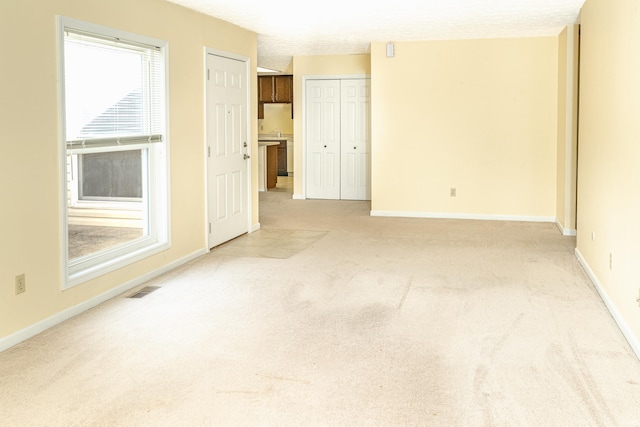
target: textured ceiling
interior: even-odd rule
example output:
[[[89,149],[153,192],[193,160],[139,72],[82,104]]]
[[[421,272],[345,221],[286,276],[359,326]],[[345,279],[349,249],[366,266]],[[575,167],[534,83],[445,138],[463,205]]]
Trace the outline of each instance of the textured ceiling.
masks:
[[[283,71],[295,55],[352,54],[367,53],[372,41],[403,41],[543,36],[558,35],[567,24],[576,23],[584,0],[341,0],[326,0],[310,2],[302,0],[169,0],[172,2],[224,20],[258,33],[258,66]]]

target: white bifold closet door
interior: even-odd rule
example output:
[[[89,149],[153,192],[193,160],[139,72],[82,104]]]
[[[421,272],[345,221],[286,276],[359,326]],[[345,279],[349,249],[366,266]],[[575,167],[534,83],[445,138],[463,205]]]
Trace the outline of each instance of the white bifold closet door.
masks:
[[[308,80],[306,86],[306,162],[307,198],[322,199],[340,199],[340,154],[341,150],[340,141],[340,110],[341,106],[340,93],[340,80]]]
[[[371,200],[370,177],[370,79],[343,79],[341,85],[341,199],[360,200]]]
[[[306,197],[317,199],[335,199],[370,200],[370,79],[357,78],[353,79],[307,80],[305,89],[306,109],[305,127],[306,131]]]

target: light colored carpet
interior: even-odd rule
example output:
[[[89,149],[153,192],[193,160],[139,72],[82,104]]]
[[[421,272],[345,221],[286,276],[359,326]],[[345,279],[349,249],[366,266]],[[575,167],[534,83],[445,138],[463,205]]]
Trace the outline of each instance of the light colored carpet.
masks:
[[[348,426],[359,425],[484,426],[640,426],[640,365],[574,257],[574,238],[562,237],[552,224],[413,219],[371,218],[367,202],[298,201],[285,192],[261,193],[261,224],[275,250],[285,246],[294,232],[318,233],[286,257],[262,257],[221,248],[147,284],[161,287],[143,298],[126,298],[132,291],[0,354],[0,424],[14,426],[176,426],[217,425]],[[245,245],[258,234],[231,242],[237,246]],[[277,230],[288,230],[281,241],[273,237]]]

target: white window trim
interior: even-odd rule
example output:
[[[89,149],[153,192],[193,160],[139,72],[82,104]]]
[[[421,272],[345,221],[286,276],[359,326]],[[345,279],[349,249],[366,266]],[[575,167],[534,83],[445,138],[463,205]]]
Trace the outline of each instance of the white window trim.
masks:
[[[62,289],[67,289],[139,261],[166,250],[171,247],[170,212],[169,122],[168,111],[169,100],[168,55],[168,42],[67,17],[57,16],[57,43],[59,63],[59,121],[60,173],[61,185],[60,200],[61,236],[62,248],[60,260],[62,268]],[[66,141],[65,93],[64,80],[64,38],[65,28],[72,28],[106,36],[120,38],[140,43],[159,47],[163,53],[164,65],[164,107],[163,117],[164,139],[162,151],[152,144],[140,144],[141,148],[148,148],[148,155],[153,156],[152,163],[162,165],[149,173],[150,187],[155,189],[154,197],[150,198],[149,213],[152,217],[150,223],[155,229],[150,231],[149,235],[120,246],[81,258],[70,264],[68,256],[68,213],[67,162],[66,158],[68,151]]]

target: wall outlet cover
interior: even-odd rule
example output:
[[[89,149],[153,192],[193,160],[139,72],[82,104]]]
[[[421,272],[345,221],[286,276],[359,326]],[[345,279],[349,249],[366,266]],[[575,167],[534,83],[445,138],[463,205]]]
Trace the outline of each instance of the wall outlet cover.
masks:
[[[17,295],[25,292],[26,290],[26,280],[24,272],[23,274],[17,275],[15,278],[15,294]]]

